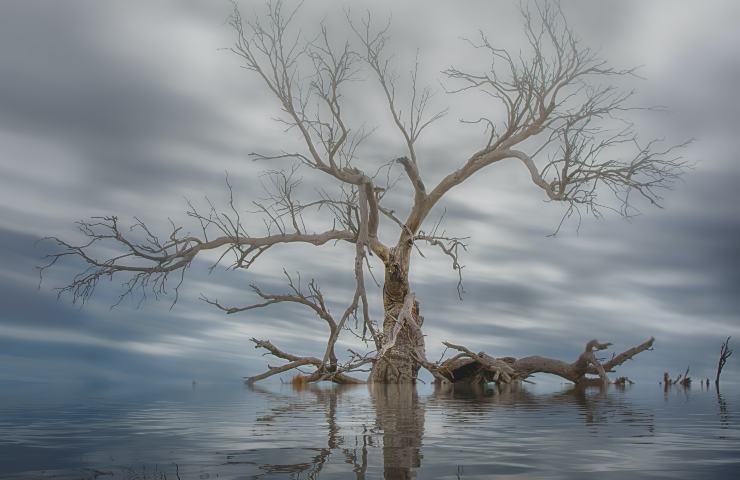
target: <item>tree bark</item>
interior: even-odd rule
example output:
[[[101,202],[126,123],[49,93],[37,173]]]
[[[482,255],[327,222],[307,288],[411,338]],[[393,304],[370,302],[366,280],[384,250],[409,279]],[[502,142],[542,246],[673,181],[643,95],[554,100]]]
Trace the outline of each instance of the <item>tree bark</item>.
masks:
[[[408,248],[401,247],[392,249],[385,267],[385,281],[383,290],[384,310],[383,333],[381,350],[377,355],[369,380],[373,383],[395,384],[414,383],[421,365],[420,359],[424,359],[424,340],[421,328],[424,319],[419,313],[419,304],[409,287],[408,276],[410,244]]]

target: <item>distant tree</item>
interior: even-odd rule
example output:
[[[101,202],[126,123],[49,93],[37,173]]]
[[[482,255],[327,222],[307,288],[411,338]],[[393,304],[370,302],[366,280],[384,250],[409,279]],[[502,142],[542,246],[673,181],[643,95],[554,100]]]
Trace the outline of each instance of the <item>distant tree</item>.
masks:
[[[729,348],[729,340],[732,338],[728,336],[726,340],[721,345],[715,382],[715,386],[719,386],[720,376],[725,365],[727,361],[732,354],[733,350]]]
[[[273,293],[251,285],[261,302],[246,306],[228,306],[205,296],[204,301],[230,314],[287,302],[304,305],[328,324],[325,352],[319,357],[301,357],[285,352],[267,340],[253,339],[255,345],[288,362],[250,379],[257,380],[303,366],[315,367],[306,381],[356,382],[349,372],[371,368],[370,380],[383,383],[413,383],[424,366],[440,381],[468,379],[513,381],[543,370],[580,383],[591,373],[606,379],[606,372],[652,345],[652,339],[601,364],[593,353],[610,345],[592,340],[574,364],[538,357],[496,359],[450,343],[461,353],[447,362],[435,363],[426,360],[419,303],[409,283],[409,271],[416,246],[428,244],[450,258],[455,273],[461,274],[460,256],[466,239],[444,233],[428,217],[447,193],[500,163],[513,160],[523,166],[548,200],[566,203],[565,218],[585,214],[600,216],[605,209],[630,216],[631,198],[638,195],[652,204],[660,203],[660,190],[670,186],[687,165],[675,154],[680,145],[661,147],[657,139],[642,144],[628,118],[633,92],[624,92],[608,81],[635,74],[634,69],[615,69],[579,42],[558,6],[544,2],[521,8],[528,51],[516,55],[497,47],[483,32],[466,44],[490,57],[480,68],[450,67],[442,72],[448,95],[473,92],[485,94],[479,118],[471,122],[485,128],[480,144],[459,152],[458,166],[429,188],[424,179],[424,160],[416,147],[428,126],[446,115],[446,110],[430,111],[431,89],[420,86],[418,62],[411,66],[408,95],[402,97],[389,52],[389,25],[377,27],[369,14],[360,21],[347,14],[350,38],[336,43],[324,24],[316,37],[306,38],[296,27],[297,8],[289,9],[279,0],[269,4],[262,18],[244,19],[236,5],[229,21],[237,37],[232,50],[278,103],[286,135],[297,135],[304,145],[300,151],[272,151],[251,154],[253,158],[290,166],[268,173],[272,190],[268,202],[257,202],[265,228],[259,232],[236,207],[232,196],[227,209],[200,211],[190,203],[187,215],[201,224],[201,234],[186,233],[175,224],[164,239],[139,220],[125,229],[113,215],[78,223],[89,242],[78,246],[52,236],[59,248],[42,270],[69,256],[84,260],[88,267],[59,292],[70,294],[74,302],[87,300],[102,278],[125,277],[123,297],[142,290],[164,295],[174,275],[175,300],[187,269],[202,251],[220,251],[219,263],[230,255],[233,269],[247,270],[267,252],[292,243],[353,247],[355,289],[347,307],[338,317],[329,311],[324,295],[315,279],[306,284],[287,273],[287,292]],[[361,70],[376,83],[375,93],[387,107],[387,118],[403,140],[405,151],[387,165],[368,165],[357,151],[371,132],[347,119],[346,85],[359,79]],[[399,164],[412,190],[406,213],[387,207],[386,196],[395,183],[379,173]],[[365,274],[372,262],[383,266],[383,319],[377,322],[370,317]],[[300,166],[321,172],[340,194],[326,190],[313,199],[297,199]],[[353,352],[341,362],[334,349],[339,336],[349,329],[375,347],[368,353]],[[348,320],[360,317],[356,331]],[[503,111],[503,122],[495,117]]]

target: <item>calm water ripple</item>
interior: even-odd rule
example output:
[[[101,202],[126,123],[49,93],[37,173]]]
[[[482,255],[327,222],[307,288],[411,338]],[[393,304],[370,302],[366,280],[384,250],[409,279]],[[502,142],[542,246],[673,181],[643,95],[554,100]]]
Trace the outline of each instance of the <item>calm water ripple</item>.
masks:
[[[294,392],[287,384],[249,388],[235,387],[176,389],[153,392],[6,390],[0,394],[0,477],[11,479],[198,479],[223,478],[256,479],[438,479],[541,478],[551,479],[608,478],[740,478],[740,389],[727,387],[721,394],[713,389],[663,390],[657,385],[637,385],[620,390],[533,387],[435,390],[431,387],[316,387]]]

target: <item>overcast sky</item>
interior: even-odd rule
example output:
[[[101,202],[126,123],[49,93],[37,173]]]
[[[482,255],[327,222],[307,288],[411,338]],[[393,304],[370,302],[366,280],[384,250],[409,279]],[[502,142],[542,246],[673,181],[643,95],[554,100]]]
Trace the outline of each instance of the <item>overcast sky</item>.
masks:
[[[128,222],[136,215],[164,234],[168,218],[185,223],[185,196],[202,205],[206,196],[224,206],[226,170],[245,213],[260,195],[260,170],[287,166],[251,162],[248,152],[300,148],[297,137],[272,119],[280,115],[278,104],[226,48],[234,39],[225,21],[230,9],[227,1],[48,1],[4,0],[0,10],[0,381],[233,380],[262,370],[267,362],[252,349],[249,337],[268,338],[286,350],[319,356],[325,327],[307,311],[282,307],[226,316],[197,299],[200,293],[242,305],[255,300],[245,287],[252,281],[279,291],[282,268],[316,278],[338,313],[351,295],[352,247],[273,249],[250,273],[208,272],[207,258],[190,269],[178,304],[170,310],[170,302],[125,302],[111,311],[120,282],[102,283],[95,297],[81,309],[53,292],[80,267],[70,262],[53,271],[38,290],[37,266],[52,245],[35,242],[46,235],[78,240],[74,220],[113,213]],[[446,209],[445,230],[472,239],[463,259],[466,295],[459,302],[448,259],[431,250],[413,259],[412,280],[424,313],[429,358],[437,358],[446,339],[497,355],[547,355],[571,360],[594,337],[623,349],[655,335],[656,347],[622,369],[628,376],[649,381],[690,366],[697,376],[712,376],[720,343],[729,334],[740,340],[740,187],[740,93],[739,3],[706,1],[562,2],[565,13],[579,36],[618,68],[640,65],[644,80],[631,79],[641,105],[668,105],[672,113],[635,115],[641,138],[665,137],[670,144],[697,138],[682,154],[696,165],[673,190],[664,193],[663,209],[647,208],[629,222],[615,215],[565,224],[557,237],[547,237],[557,226],[564,209],[545,200],[520,164],[497,164],[450,194],[430,218],[434,220]],[[486,31],[492,43],[518,51],[524,45],[516,2],[478,1],[456,2],[349,2],[355,15],[370,7],[377,19],[391,15],[397,71],[406,79],[411,59],[419,49],[422,80],[437,91],[432,104],[451,113],[421,138],[420,156],[428,186],[461,164],[483,141],[479,128],[458,123],[459,118],[477,118],[494,108],[479,97],[445,95],[441,90],[439,72],[451,65],[482,69],[481,58],[458,38]],[[346,100],[350,116],[378,129],[361,152],[368,171],[404,153],[402,140],[392,128],[376,83],[358,80]],[[297,21],[308,32],[322,16],[339,38],[346,33],[341,2],[309,1]],[[327,179],[306,171],[303,189],[308,196]],[[728,363],[726,378],[740,380],[739,356]],[[262,2],[243,2],[245,17],[263,9]],[[259,217],[245,215],[257,231],[262,227]],[[375,316],[381,304],[375,290]]]

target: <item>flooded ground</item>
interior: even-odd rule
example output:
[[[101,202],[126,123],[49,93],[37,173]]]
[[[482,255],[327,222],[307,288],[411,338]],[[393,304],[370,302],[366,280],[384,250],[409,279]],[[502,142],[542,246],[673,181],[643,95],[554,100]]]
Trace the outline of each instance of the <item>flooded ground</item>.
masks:
[[[426,385],[415,388],[362,386],[351,388],[324,386],[295,391],[288,385],[164,388],[154,391],[5,389],[0,394],[0,478],[109,479],[202,479],[225,478],[254,479],[455,479],[522,478],[572,479],[587,478],[740,478],[740,388],[727,386],[719,394],[714,387],[664,390],[657,384],[637,384],[625,389],[577,389],[568,386],[438,390]]]

